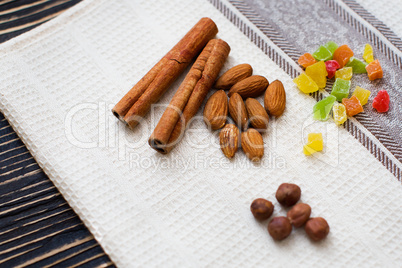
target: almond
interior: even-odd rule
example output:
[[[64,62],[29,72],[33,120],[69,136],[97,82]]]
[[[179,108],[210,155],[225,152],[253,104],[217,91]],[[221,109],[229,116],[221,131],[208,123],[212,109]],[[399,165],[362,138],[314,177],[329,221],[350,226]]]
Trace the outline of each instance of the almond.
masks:
[[[248,120],[247,111],[243,100],[239,94],[235,93],[230,97],[229,102],[229,112],[232,118],[241,129],[246,129]]]
[[[268,127],[269,117],[266,111],[263,106],[259,103],[259,101],[253,98],[248,98],[245,102],[246,107],[250,123],[256,129],[260,131],[264,130]]]
[[[243,150],[248,158],[252,161],[256,162],[260,161],[264,153],[264,149],[263,140],[261,134],[256,130],[251,128],[241,134],[241,145]]]
[[[226,90],[230,89],[233,85],[242,80],[252,75],[253,70],[250,64],[241,64],[233,67],[228,70],[217,79],[214,86],[217,89],[221,89]]]
[[[208,100],[205,106],[204,111],[204,120],[207,125],[211,127],[212,130],[216,130],[224,127],[227,119],[228,109],[228,98],[226,94],[223,90],[219,90],[212,95]]]
[[[228,158],[233,158],[233,157],[238,149],[239,141],[239,137],[240,133],[238,128],[233,124],[226,124],[224,128],[221,131],[219,136],[221,149],[224,155]]]
[[[230,98],[231,97],[233,93],[238,93],[241,97],[245,98],[252,97],[254,98],[260,96],[267,88],[269,84],[268,80],[265,77],[257,75],[253,75],[242,80],[232,86],[228,94]]]
[[[270,84],[267,89],[265,93],[264,100],[264,105],[267,112],[272,115],[278,117],[282,115],[284,111],[286,104],[286,95],[284,87],[281,81],[277,80],[276,80]]]

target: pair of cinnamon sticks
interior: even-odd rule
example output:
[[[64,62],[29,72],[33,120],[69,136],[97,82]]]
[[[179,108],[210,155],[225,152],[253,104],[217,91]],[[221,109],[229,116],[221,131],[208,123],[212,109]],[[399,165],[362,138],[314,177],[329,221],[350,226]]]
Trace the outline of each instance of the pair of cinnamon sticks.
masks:
[[[229,45],[224,41],[220,39],[211,39],[217,34],[218,30],[216,24],[209,18],[202,18],[146,75],[112,108],[113,114],[121,120],[127,123],[130,128],[134,128],[142,119],[150,109],[152,104],[156,103],[159,99],[184,70],[195,56],[202,50],[189,72],[173,97],[168,107],[165,111],[157,125],[149,140],[149,145],[160,153],[168,153],[178,141],[183,134],[190,120],[197,112],[217,77],[230,51]]]

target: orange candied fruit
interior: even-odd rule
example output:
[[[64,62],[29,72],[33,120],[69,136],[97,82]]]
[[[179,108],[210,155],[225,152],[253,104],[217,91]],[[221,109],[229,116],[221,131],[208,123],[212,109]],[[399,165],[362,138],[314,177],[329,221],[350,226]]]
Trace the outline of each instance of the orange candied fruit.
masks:
[[[303,66],[305,68],[317,62],[315,58],[309,53],[304,53],[306,54],[301,55],[298,60],[299,65]]]
[[[359,100],[356,96],[353,95],[350,99],[346,98],[343,98],[342,100],[342,104],[345,106],[346,110],[346,114],[349,116],[353,116],[361,112],[363,112],[363,108]]]
[[[333,56],[333,60],[335,60],[339,63],[340,67],[341,68],[342,68],[347,64],[349,60],[354,54],[352,50],[346,45],[341,45],[343,46],[339,46],[334,52]]]
[[[376,61],[373,61],[366,66],[366,69],[368,74],[369,80],[373,80],[384,77],[383,76],[383,72],[379,61],[378,60],[374,60]]]

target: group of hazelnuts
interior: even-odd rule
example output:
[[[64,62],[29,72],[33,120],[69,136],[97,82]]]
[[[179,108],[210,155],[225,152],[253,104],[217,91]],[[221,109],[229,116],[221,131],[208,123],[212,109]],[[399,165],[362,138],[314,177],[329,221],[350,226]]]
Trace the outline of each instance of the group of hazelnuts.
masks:
[[[298,185],[289,183],[282,183],[276,192],[276,200],[282,205],[286,207],[292,207],[288,212],[286,217],[283,216],[275,217],[268,223],[268,231],[271,237],[275,240],[282,240],[289,236],[292,230],[292,225],[297,228],[305,225],[305,230],[308,236],[314,241],[319,241],[325,238],[329,232],[329,226],[326,220],[320,217],[310,218],[311,208],[308,204],[302,203],[295,204],[300,200],[301,194],[301,190]],[[258,198],[252,202],[250,209],[255,218],[260,221],[268,219],[272,214],[274,209],[272,202],[262,198]]]

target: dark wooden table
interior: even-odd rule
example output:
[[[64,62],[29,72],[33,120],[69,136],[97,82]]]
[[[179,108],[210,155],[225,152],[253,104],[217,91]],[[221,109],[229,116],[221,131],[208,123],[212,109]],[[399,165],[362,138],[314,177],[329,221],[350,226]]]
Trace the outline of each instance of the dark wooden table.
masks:
[[[95,239],[64,199],[49,179],[43,172],[3,115],[0,112],[0,267],[114,267],[114,265]],[[2,0],[0,4],[0,42],[4,42],[37,26],[53,18],[81,0]]]

